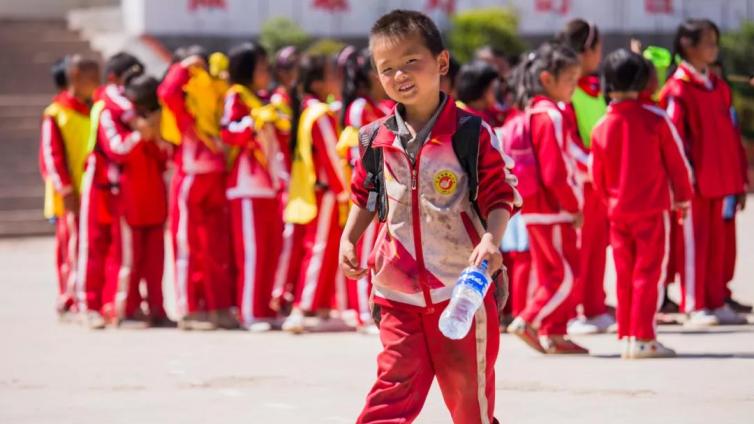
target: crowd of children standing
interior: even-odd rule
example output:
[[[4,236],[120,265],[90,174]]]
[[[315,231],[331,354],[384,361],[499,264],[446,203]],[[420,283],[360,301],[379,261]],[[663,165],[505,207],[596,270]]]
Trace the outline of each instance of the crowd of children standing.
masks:
[[[352,325],[366,332],[377,332],[378,305],[390,308],[396,302],[424,306],[447,299],[443,284],[462,250],[452,243],[404,241],[458,228],[508,227],[500,245],[510,283],[510,300],[500,313],[502,326],[542,353],[587,353],[567,335],[606,332],[616,324],[625,357],[668,356],[674,353],[655,339],[656,312],[673,309],[665,288],[680,274],[682,294],[679,305],[688,325],[702,326],[746,322],[740,314],[751,309],[734,301],[728,288],[735,264],[735,210],[744,208],[747,165],[727,83],[716,71],[720,30],[709,20],[689,20],[680,25],[673,48],[675,61],[662,87],[656,67],[640,54],[622,48],[602,59],[602,42],[597,25],[576,18],[552,40],[516,59],[487,46],[479,50],[471,62],[459,65],[441,45],[425,43],[440,65],[440,107],[433,104],[424,126],[414,131],[410,109],[401,100],[417,89],[411,80],[390,82],[396,72],[409,75],[414,64],[377,63],[374,48],[399,49],[389,41],[433,32],[404,16],[373,31],[369,50],[348,46],[335,56],[315,55],[288,46],[273,54],[252,41],[212,55],[197,45],[179,49],[161,81],[146,75],[141,61],[124,52],[106,59],[103,86],[98,62],[73,55],[62,60],[52,69],[59,92],[43,115],[39,163],[47,191],[45,214],[55,222],[59,315],[77,314],[91,329],[133,322],[198,330],[241,327],[254,332],[280,327],[295,334],[349,315]],[[465,167],[439,166],[449,153],[421,147],[456,131],[455,114],[481,118],[477,192],[468,212],[454,195],[467,180]],[[178,322],[167,318],[162,291],[166,228],[170,242]],[[379,123],[368,141],[381,148],[386,171],[373,175],[363,162],[366,127]],[[611,245],[617,272],[617,308],[605,304],[604,274],[607,247]],[[444,222],[442,215],[458,208],[464,219]],[[358,234],[351,251],[344,252],[341,239]],[[408,292],[399,287],[403,277],[420,281]],[[501,204],[512,217],[509,222],[493,214]],[[357,211],[385,208],[383,219]],[[420,166],[424,149],[439,158]],[[379,175],[384,193],[369,188]],[[433,192],[422,193],[425,177]],[[374,45],[375,33],[385,39]]]

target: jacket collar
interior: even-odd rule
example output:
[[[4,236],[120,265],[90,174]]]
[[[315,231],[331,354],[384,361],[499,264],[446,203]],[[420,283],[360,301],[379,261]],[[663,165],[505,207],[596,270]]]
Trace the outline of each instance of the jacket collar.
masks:
[[[445,95],[444,105],[437,116],[435,121],[427,137],[427,141],[434,140],[440,141],[447,138],[448,139],[455,133],[457,108],[455,100],[449,95]],[[402,109],[402,105],[397,104],[390,115],[384,121],[380,127],[373,143],[375,147],[384,147],[392,145],[397,141],[400,133],[400,129],[396,115]],[[396,145],[400,145],[399,141]]]
[[[696,84],[710,90],[714,87],[714,83],[715,75],[709,72],[703,73],[696,69],[689,63],[685,61],[681,61],[673,77]]]
[[[594,75],[583,76],[578,82],[578,85],[584,92],[592,97],[598,97],[600,94],[600,80],[598,76]]]
[[[81,101],[73,96],[66,90],[59,92],[55,97],[54,102],[65,108],[70,109],[84,115],[89,115],[90,111],[89,105]]]

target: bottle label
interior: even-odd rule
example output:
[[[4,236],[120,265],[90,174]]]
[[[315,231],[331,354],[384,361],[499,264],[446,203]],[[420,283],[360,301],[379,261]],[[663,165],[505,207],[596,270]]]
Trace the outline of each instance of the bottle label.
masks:
[[[483,297],[485,293],[490,281],[485,274],[476,270],[464,272],[462,279],[462,284],[464,284],[475,289]]]

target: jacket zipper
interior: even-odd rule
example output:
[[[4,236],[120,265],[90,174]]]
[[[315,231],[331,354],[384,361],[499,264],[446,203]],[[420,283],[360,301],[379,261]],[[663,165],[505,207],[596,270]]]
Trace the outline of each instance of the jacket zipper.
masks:
[[[422,145],[415,159],[415,163],[413,165],[407,152],[390,146],[385,147],[399,151],[403,154],[411,171],[411,193],[412,199],[411,203],[412,213],[412,227],[415,251],[419,273],[419,281],[425,302],[425,312],[429,314],[434,312],[434,306],[431,297],[426,275],[427,271],[425,265],[422,246],[420,213],[419,202],[419,193],[418,178],[420,159],[424,146]]]

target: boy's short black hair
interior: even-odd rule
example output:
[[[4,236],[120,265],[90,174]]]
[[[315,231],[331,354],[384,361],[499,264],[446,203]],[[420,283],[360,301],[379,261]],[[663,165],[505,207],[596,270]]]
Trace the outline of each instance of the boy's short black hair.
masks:
[[[228,70],[230,82],[236,84],[247,86],[252,83],[257,63],[260,59],[267,56],[265,49],[261,45],[251,42],[247,42],[234,47],[229,52],[228,57],[229,61]]]
[[[648,61],[638,54],[623,48],[609,54],[605,59],[602,70],[602,82],[603,90],[607,95],[611,92],[620,92],[633,91],[640,92],[645,89],[650,77],[651,70],[651,66]]]
[[[456,89],[458,100],[465,103],[473,102],[482,98],[485,92],[495,79],[500,78],[496,68],[483,60],[476,60],[462,66],[456,80]]]
[[[63,57],[55,61],[51,67],[50,71],[55,85],[58,90],[63,90],[67,89],[68,85],[67,72],[67,61],[65,57]]]
[[[424,44],[434,55],[438,55],[445,50],[445,46],[440,31],[432,20],[427,16],[421,12],[406,10],[393,10],[378,19],[371,29],[370,34],[370,38],[377,36],[383,36],[400,39],[416,34],[420,35],[424,42]]]
[[[122,52],[118,52],[112,56],[106,61],[105,68],[105,77],[112,75],[116,78],[120,79],[128,72],[135,72],[136,68],[140,68],[143,73],[144,67],[142,62],[134,56],[128,53]]]
[[[125,87],[124,92],[125,96],[129,98],[134,105],[137,112],[141,115],[146,115],[160,109],[160,104],[157,95],[157,88],[160,82],[155,78],[145,74],[141,74],[129,79]]]

